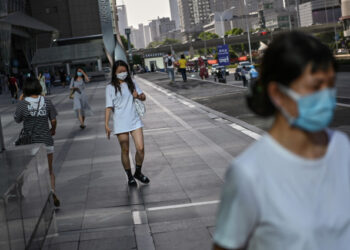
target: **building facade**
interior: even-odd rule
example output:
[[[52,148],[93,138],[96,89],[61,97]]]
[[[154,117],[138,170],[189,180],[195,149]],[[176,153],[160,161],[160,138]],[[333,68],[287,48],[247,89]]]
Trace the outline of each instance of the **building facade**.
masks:
[[[341,7],[342,15],[341,19],[343,23],[344,31],[344,35],[347,39],[348,38],[350,37],[350,0],[342,0],[341,3]]]
[[[128,23],[127,14],[126,6],[124,5],[118,5],[117,7],[118,19],[118,23],[120,34],[126,37],[125,33],[125,29],[129,27]]]
[[[299,5],[300,13],[300,23],[302,27],[318,24],[334,23],[338,21],[342,15],[341,12],[341,8],[340,4],[338,0],[328,0],[326,1],[322,0],[316,0],[308,2]]]
[[[180,19],[181,31],[187,33],[198,33],[203,31],[203,26],[209,23],[209,17],[212,12],[212,6],[213,2],[209,0],[178,0],[179,11]]]
[[[169,0],[171,15],[171,20],[175,21],[176,27],[176,29],[180,29],[180,19],[178,5],[178,0]]]

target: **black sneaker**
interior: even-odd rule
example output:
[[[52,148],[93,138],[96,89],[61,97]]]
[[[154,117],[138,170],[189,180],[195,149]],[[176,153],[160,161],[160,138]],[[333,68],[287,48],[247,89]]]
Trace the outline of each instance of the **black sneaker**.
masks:
[[[145,184],[148,184],[150,182],[149,178],[144,175],[141,173],[135,173],[134,176],[136,179]]]
[[[60,207],[60,202],[56,195],[54,193],[52,194],[53,200],[55,207]]]
[[[133,178],[129,178],[128,183],[129,186],[137,186],[137,184],[136,180],[132,177]]]

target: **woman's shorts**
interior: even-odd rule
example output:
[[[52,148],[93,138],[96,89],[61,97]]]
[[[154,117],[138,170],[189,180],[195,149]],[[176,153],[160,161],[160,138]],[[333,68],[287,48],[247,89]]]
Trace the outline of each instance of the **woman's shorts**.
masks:
[[[53,154],[54,152],[54,146],[46,146],[47,154]]]

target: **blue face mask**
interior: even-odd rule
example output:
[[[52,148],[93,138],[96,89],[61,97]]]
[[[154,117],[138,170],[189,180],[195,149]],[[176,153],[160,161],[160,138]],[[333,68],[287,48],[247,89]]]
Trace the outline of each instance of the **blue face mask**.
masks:
[[[81,72],[77,72],[77,76],[81,77],[82,75],[83,77],[83,73]]]
[[[303,96],[288,88],[282,85],[279,85],[279,89],[284,93],[291,98],[297,103],[298,109],[298,117],[293,117],[284,109],[280,107],[281,112],[285,116],[288,121],[290,125],[298,127],[303,130],[310,132],[316,132],[324,130],[329,125],[333,118],[334,112],[336,105],[336,88],[328,88],[309,95]]]

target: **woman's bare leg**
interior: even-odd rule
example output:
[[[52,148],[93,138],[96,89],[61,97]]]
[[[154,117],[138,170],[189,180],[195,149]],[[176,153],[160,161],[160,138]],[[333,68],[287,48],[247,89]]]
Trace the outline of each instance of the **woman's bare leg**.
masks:
[[[129,153],[129,134],[127,133],[122,133],[124,134],[119,134],[117,135],[119,143],[120,143],[121,151],[121,158],[123,166],[125,170],[131,170],[130,164]]]
[[[81,126],[84,126],[84,121],[80,108],[78,111],[78,118],[81,124]]]
[[[144,153],[145,155],[144,148],[144,139],[143,132],[142,128],[140,128],[136,130],[131,132],[131,134],[133,138],[136,149],[135,160],[137,166],[142,166],[144,159]]]
[[[53,153],[47,155],[48,159],[49,171],[51,182],[51,188],[53,191],[53,196],[54,204],[57,208],[58,207],[60,206],[60,202],[57,197],[55,193],[55,176],[53,170]]]
[[[148,183],[151,181],[144,175],[143,175],[141,170],[144,159],[144,141],[143,132],[142,128],[140,128],[136,130],[131,132],[136,148],[135,163],[136,161],[136,170],[134,176],[137,179],[143,183]]]
[[[48,159],[49,171],[51,182],[51,187],[54,192],[55,190],[55,178],[53,170],[53,155],[52,153],[47,155]]]

